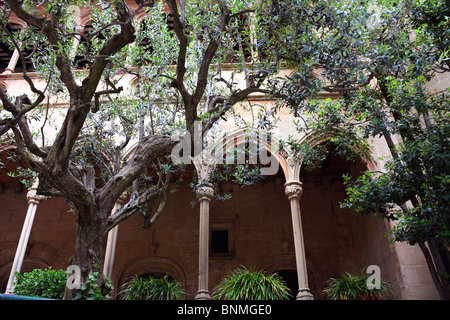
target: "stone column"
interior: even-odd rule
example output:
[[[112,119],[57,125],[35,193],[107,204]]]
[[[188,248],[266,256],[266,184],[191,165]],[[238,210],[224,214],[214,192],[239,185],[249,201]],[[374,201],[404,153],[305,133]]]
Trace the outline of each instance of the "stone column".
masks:
[[[290,201],[292,220],[294,240],[295,252],[299,290],[296,298],[298,300],[312,300],[313,298],[308,285],[307,270],[305,254],[300,207],[300,198],[302,194],[302,183],[294,180],[295,181],[288,181],[285,185],[285,193]]]
[[[103,272],[105,276],[107,276],[110,280],[112,277],[112,273],[114,261],[118,231],[118,225],[113,228],[113,229],[109,231],[107,241],[105,252],[105,256]],[[111,215],[115,214],[121,208],[126,197],[126,193],[123,193],[116,203],[111,213]]]
[[[37,206],[45,197],[37,195],[36,191],[38,186],[37,180],[29,190],[27,194],[28,208],[24,223],[16,252],[7,285],[5,294],[13,294],[14,290],[13,288],[13,284],[15,280],[15,271],[20,272],[24,258],[35,215],[37,208]]]
[[[20,55],[19,49],[15,48],[12,55],[7,67],[5,69],[3,73],[4,74],[9,74],[14,73],[15,68],[18,62]],[[25,27],[21,29],[20,33],[22,33]],[[20,48],[22,45],[20,42],[18,44]]]
[[[13,73],[18,61],[20,55],[18,50],[17,48],[13,51],[13,55],[12,55],[7,67],[5,69],[3,73],[4,74],[9,74]]]
[[[197,195],[200,205],[200,215],[199,238],[199,265],[198,286],[198,290],[195,299],[198,300],[210,300],[211,298],[208,287],[209,249],[208,242],[209,244],[209,204],[214,195],[214,190],[212,184],[202,184],[197,187]]]

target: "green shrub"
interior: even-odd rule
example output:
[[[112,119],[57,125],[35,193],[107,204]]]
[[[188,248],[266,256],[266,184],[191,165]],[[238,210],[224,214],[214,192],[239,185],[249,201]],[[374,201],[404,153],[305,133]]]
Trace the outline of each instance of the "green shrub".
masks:
[[[163,277],[151,276],[146,278],[138,277],[137,276],[129,282],[124,284],[122,293],[124,294],[123,299],[126,300],[182,300],[186,294],[185,290],[181,286],[181,282],[177,281],[171,281],[167,275]]]
[[[244,267],[233,271],[220,282],[216,287],[213,294],[213,299],[238,300],[286,300],[290,298],[289,289],[281,278],[276,274],[266,275],[262,270],[248,269]]]
[[[66,270],[52,270],[51,267],[43,270],[41,269],[35,269],[30,272],[26,272],[22,274],[17,272],[15,273],[16,279],[14,286],[14,294],[19,295],[55,299],[62,299],[64,292],[68,275],[67,274]]]
[[[347,272],[340,278],[330,278],[327,283],[327,286],[324,290],[330,300],[375,300],[382,299],[389,294],[392,293],[389,282],[386,280],[380,279],[380,287],[378,288],[369,289],[367,282],[369,275],[364,274],[364,268],[358,276]]]

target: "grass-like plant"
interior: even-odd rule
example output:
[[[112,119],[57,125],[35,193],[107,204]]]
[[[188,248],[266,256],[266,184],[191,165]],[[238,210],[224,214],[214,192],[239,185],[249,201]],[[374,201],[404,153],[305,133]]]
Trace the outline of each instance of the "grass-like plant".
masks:
[[[124,294],[123,299],[126,300],[182,300],[187,293],[182,287],[181,281],[172,281],[166,274],[164,277],[152,276],[144,278],[136,276],[130,282],[124,283],[122,293]]]
[[[348,272],[347,272],[340,278],[330,278],[327,282],[327,286],[324,290],[330,300],[375,300],[382,299],[392,292],[390,288],[390,283],[386,280],[380,279],[380,284],[379,288],[369,288],[367,281],[369,276],[365,274],[363,269],[360,275],[354,275]]]
[[[253,268],[248,269],[244,267],[231,271],[230,274],[223,278],[221,282],[216,286],[213,295],[213,299],[236,300],[286,300],[290,298],[289,290],[284,281],[276,274],[266,274],[261,270],[257,270]]]

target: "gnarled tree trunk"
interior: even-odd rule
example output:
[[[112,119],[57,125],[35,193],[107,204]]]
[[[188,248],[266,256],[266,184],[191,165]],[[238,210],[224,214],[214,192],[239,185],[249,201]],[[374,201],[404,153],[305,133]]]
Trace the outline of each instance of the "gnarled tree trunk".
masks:
[[[100,211],[92,212],[78,212],[76,222],[75,250],[68,264],[78,267],[80,271],[80,282],[81,288],[72,288],[66,287],[63,299],[68,300],[78,298],[84,299],[93,297],[89,290],[95,288],[86,283],[90,276],[94,280],[93,284],[99,287],[99,292],[104,296],[108,294],[109,290],[107,286],[108,282],[103,273],[104,245],[104,233],[106,218],[104,213]]]

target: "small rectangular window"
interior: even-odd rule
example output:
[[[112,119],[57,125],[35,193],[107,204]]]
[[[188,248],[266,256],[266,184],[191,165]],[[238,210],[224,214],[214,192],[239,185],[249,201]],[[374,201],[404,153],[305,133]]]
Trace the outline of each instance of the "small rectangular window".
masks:
[[[229,253],[228,230],[212,230],[211,233],[211,253]]]

